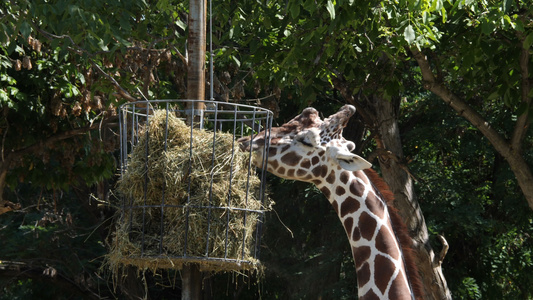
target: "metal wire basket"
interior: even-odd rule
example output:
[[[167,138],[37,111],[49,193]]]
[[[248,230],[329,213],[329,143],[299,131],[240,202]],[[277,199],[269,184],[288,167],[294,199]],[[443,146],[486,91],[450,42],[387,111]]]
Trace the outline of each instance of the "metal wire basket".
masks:
[[[181,269],[185,265],[192,263],[199,265],[201,270],[216,271],[255,269],[259,264],[261,229],[265,211],[269,208],[269,200],[265,193],[265,171],[253,167],[251,153],[240,151],[236,139],[255,134],[265,129],[269,136],[273,115],[271,111],[259,107],[214,101],[201,101],[206,109],[194,109],[197,100],[155,100],[129,103],[122,105],[119,112],[120,122],[121,178],[117,186],[117,190],[122,202],[110,256],[111,264],[124,264],[147,268]],[[267,153],[269,144],[265,143],[263,153]]]

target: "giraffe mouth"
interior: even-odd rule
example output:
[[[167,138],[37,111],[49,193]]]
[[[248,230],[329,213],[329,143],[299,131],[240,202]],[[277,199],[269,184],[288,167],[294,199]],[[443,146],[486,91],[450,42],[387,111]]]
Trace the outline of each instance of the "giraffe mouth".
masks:
[[[252,143],[251,137],[247,136],[248,137],[242,137],[237,140],[240,150],[244,152],[252,150],[253,151],[257,149],[259,147],[254,143]]]

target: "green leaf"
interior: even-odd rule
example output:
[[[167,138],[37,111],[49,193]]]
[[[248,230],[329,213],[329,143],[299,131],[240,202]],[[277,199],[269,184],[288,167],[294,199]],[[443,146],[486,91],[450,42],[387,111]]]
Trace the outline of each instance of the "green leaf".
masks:
[[[309,34],[305,35],[302,41],[302,45],[304,45],[308,43],[314,36],[314,31],[310,32]]]
[[[492,93],[487,97],[487,100],[492,100],[497,99],[500,95],[499,91],[496,91]]]
[[[495,25],[492,20],[488,19],[485,19],[481,24],[481,28],[483,33],[487,35],[489,35],[494,31],[495,27]]]
[[[99,49],[101,49],[103,51],[108,51],[109,49],[107,45],[103,39],[99,39],[97,43]]]
[[[504,12],[506,13],[511,10],[511,9],[513,5],[513,1],[511,0],[504,0],[503,3],[502,7]]]
[[[30,24],[27,22],[25,21],[21,23],[20,28],[20,32],[25,39],[27,39],[30,35],[32,30]]]
[[[237,57],[233,56],[231,56],[232,60],[235,62],[238,67],[242,66],[241,65],[241,63]]]
[[[327,2],[326,7],[329,13],[332,20],[335,19],[335,9],[332,1],[331,0],[327,0],[329,1]]]
[[[434,0],[431,7],[431,11],[437,11],[441,10],[442,6],[443,8],[443,4],[442,0]]]
[[[178,18],[175,22],[175,23],[180,29],[185,30],[187,25],[181,20],[179,19]]]
[[[297,19],[300,13],[300,4],[295,2],[293,2],[290,9],[291,15],[291,16],[293,19]]]
[[[120,25],[124,31],[129,32],[131,32],[132,29],[130,23],[130,18],[128,14],[124,13],[122,13],[119,21]]]
[[[405,28],[404,33],[404,39],[409,43],[407,44],[412,44],[414,41],[416,36],[413,28],[411,24],[410,24]]]
[[[312,0],[305,0],[303,3],[303,8],[312,14],[313,13],[315,12],[317,7],[314,1]]]

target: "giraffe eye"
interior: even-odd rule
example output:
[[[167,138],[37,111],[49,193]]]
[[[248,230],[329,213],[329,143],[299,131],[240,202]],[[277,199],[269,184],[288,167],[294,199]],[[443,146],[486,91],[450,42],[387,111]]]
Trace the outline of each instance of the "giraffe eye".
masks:
[[[309,141],[308,143],[307,139],[303,136],[297,139],[296,140],[301,143],[305,146],[309,147],[313,147],[313,143],[312,145]]]
[[[304,139],[300,139],[299,142],[300,142],[304,145],[309,147],[313,147],[313,145],[306,140]]]

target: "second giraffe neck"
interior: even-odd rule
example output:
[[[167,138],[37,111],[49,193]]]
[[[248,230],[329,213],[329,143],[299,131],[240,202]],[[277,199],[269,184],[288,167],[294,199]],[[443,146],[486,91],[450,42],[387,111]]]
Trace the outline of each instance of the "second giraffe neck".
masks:
[[[393,229],[387,205],[363,171],[352,172],[341,170],[334,170],[327,176],[325,181],[316,185],[324,193],[334,208],[344,227],[351,246],[357,273],[359,299],[413,299],[412,292],[405,269],[404,258],[399,242]]]

